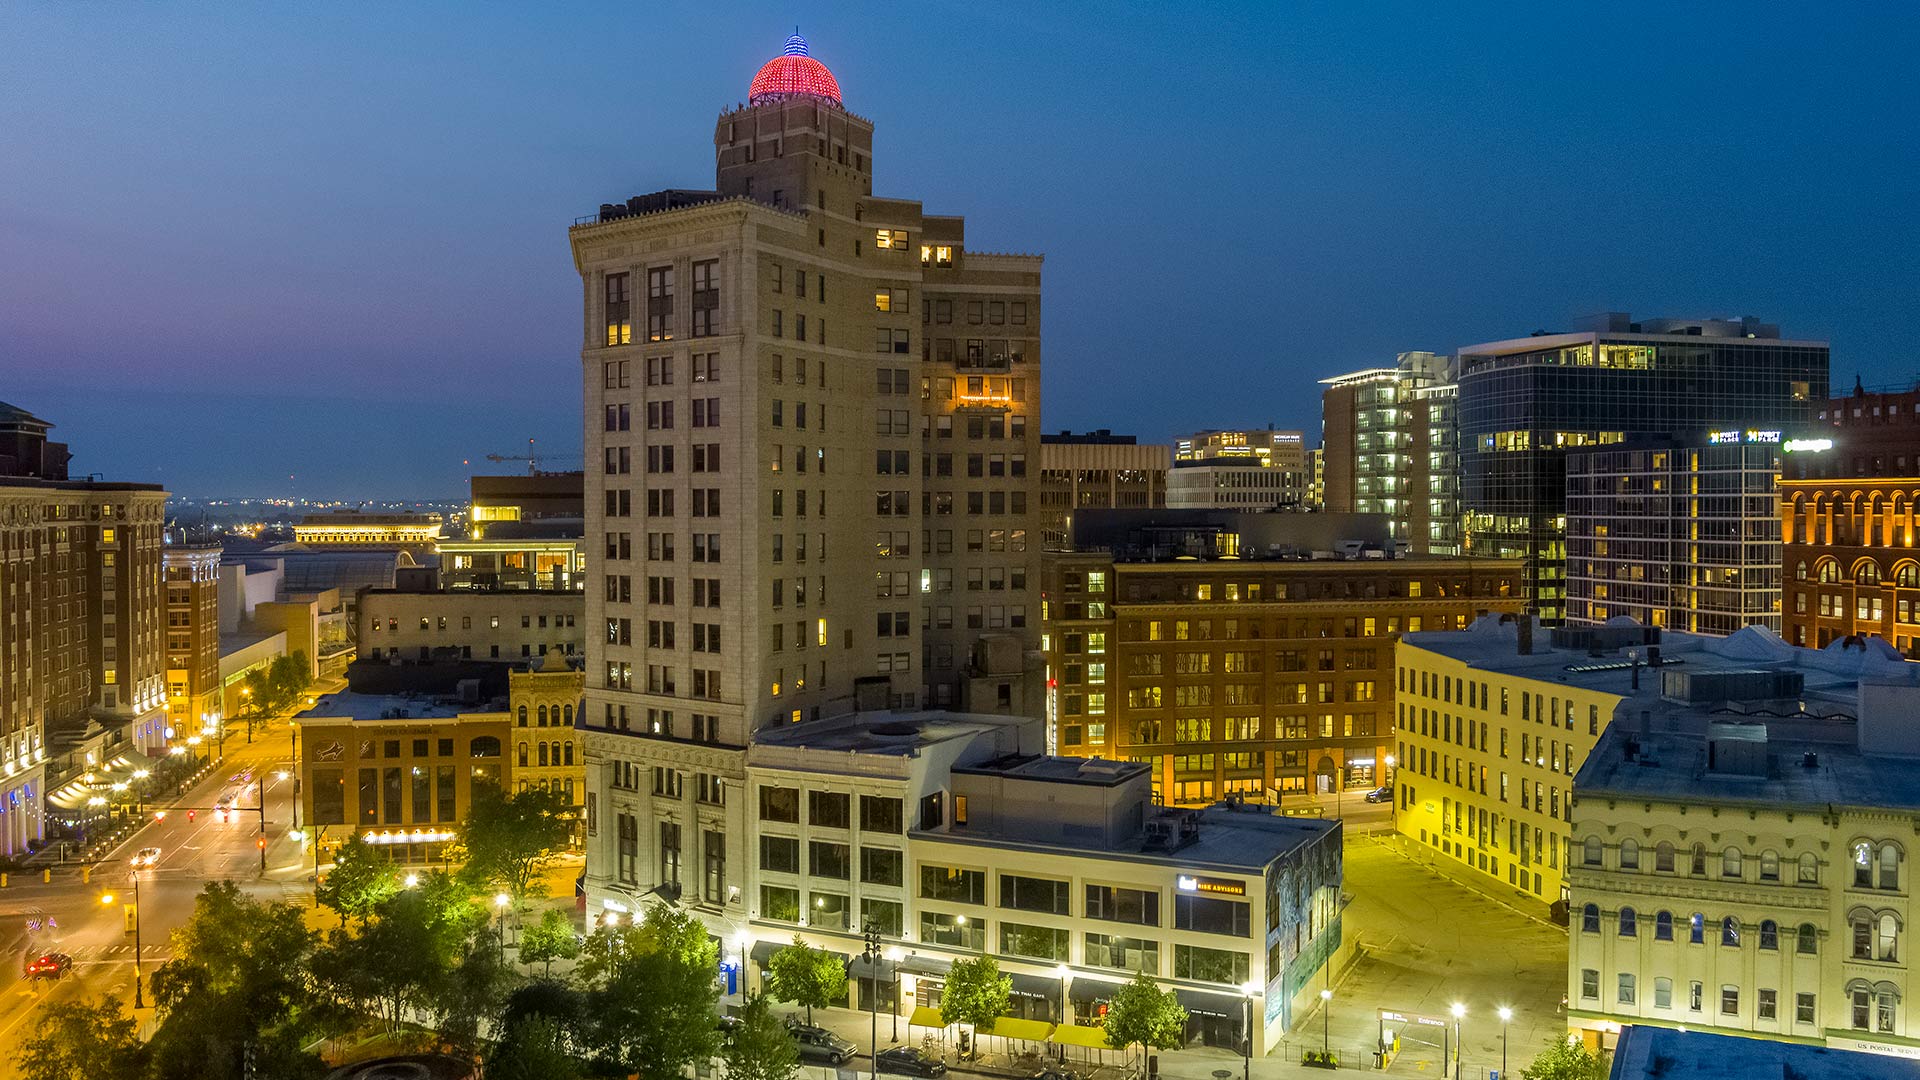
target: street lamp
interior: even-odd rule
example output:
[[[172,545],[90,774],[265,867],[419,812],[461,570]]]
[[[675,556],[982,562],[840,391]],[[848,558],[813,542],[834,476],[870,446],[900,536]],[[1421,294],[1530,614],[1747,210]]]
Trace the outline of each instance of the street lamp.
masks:
[[[898,1026],[900,1009],[898,971],[898,965],[905,955],[899,947],[893,946],[886,949],[885,958],[890,965],[891,983],[895,989],[895,997],[890,1004],[892,1016],[892,1041],[898,1042]]]
[[[1501,1031],[1502,1061],[1500,1075],[1503,1080],[1508,1076],[1507,1048],[1508,1040],[1508,1026],[1513,1014],[1512,1009],[1506,1006],[1498,1007],[1497,1013],[1502,1025]]]
[[[871,1074],[874,1080],[878,1080],[877,1009],[879,988],[878,973],[878,963],[881,952],[881,935],[876,924],[869,920],[863,927],[863,953],[869,985]]]
[[[1253,999],[1258,990],[1258,986],[1250,980],[1241,984],[1240,988],[1243,994],[1243,1010],[1244,1022],[1243,1043],[1243,1080],[1250,1080],[1250,1063],[1252,1039],[1252,1013],[1251,1008]]]
[[[1460,1080],[1463,1052],[1461,1024],[1466,1012],[1465,1006],[1461,1003],[1455,1001],[1450,1007],[1451,1014],[1454,1019],[1454,1074],[1455,1080]]]
[[[739,988],[740,997],[743,1005],[747,1002],[747,976],[748,954],[752,939],[746,931],[739,931],[734,936],[734,944],[740,955]]]
[[[495,906],[499,913],[498,924],[500,963],[504,969],[505,963],[506,927],[505,923],[506,911],[511,901],[510,896],[503,892],[497,894],[494,898]]]
[[[419,885],[419,877],[417,873],[408,872],[403,879],[403,888],[412,889]]]
[[[1323,1025],[1323,1055],[1330,1055],[1330,1003],[1333,993],[1330,989],[1321,989],[1320,994],[1322,1003]]]

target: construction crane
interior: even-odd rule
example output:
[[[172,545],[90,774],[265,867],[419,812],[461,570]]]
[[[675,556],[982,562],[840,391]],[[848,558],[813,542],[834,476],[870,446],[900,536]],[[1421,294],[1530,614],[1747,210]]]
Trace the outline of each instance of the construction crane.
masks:
[[[529,437],[526,452],[521,454],[508,454],[490,453],[483,456],[485,460],[497,463],[512,463],[525,462],[528,467],[528,475],[538,475],[540,462],[552,464],[573,463],[582,463],[584,459],[582,454],[540,454],[536,452],[536,441]],[[470,464],[469,460],[462,464]]]

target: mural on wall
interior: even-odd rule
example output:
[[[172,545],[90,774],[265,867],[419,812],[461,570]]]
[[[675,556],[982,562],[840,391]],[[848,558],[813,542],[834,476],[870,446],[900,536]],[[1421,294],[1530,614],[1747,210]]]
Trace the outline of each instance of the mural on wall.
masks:
[[[1342,940],[1339,900],[1343,869],[1342,829],[1333,829],[1314,843],[1274,867],[1268,876],[1267,889],[1269,979],[1278,974],[1278,989],[1270,983],[1266,997],[1266,1024],[1271,1027],[1278,1019],[1282,1032],[1292,1030],[1292,1000],[1330,959]]]

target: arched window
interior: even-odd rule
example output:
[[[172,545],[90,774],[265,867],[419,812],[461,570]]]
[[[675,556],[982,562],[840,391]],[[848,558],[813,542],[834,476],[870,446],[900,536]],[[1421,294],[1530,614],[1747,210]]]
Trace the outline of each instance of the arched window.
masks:
[[[1796,580],[1805,581],[1808,577],[1808,569],[1806,561],[1802,560],[1796,564],[1794,576]]]
[[[1807,852],[1798,857],[1798,864],[1797,879],[1799,883],[1817,885],[1819,881],[1818,859],[1812,852]]]
[[[1586,837],[1583,846],[1583,862],[1589,866],[1598,866],[1602,864],[1602,851],[1603,847],[1601,838],[1595,835]]]
[[[1670,912],[1663,910],[1656,913],[1655,940],[1671,941],[1673,936],[1673,920]]]
[[[562,706],[563,720],[563,725],[567,727],[572,727],[574,720],[573,706],[569,703]]]
[[[1894,575],[1894,584],[1898,587],[1920,587],[1920,565],[1910,561],[1902,563],[1895,568]]]
[[[564,744],[564,764],[571,767],[574,763],[574,744],[570,742]]]
[[[1723,919],[1721,926],[1721,940],[1723,946],[1736,947],[1740,946],[1740,924],[1734,916],[1728,916]]]
[[[1706,850],[1703,843],[1695,843],[1692,848],[1690,854],[1690,873],[1695,876],[1706,876]]]
[[[499,757],[501,753],[501,744],[499,738],[492,736],[477,736],[470,740],[469,749],[469,756],[476,758],[489,757]]]
[[[536,718],[538,726],[543,728],[549,726],[548,719],[548,710],[546,705],[542,704],[537,707],[537,713]]]
[[[1873,958],[1874,919],[1871,913],[1861,910],[1856,910],[1848,915],[1848,919],[1851,941],[1851,956],[1855,959],[1869,960]]]
[[[517,745],[517,765],[523,768],[528,766],[529,762],[529,755],[528,744],[522,742]]]
[[[1900,853],[1898,847],[1891,843],[1883,843],[1879,850],[1878,871],[1878,887],[1883,890],[1897,890],[1899,873]]]
[[[518,708],[517,713],[517,718],[518,726],[523,727],[528,727],[529,712],[528,708],[525,704],[521,704]]]
[[[1721,876],[1729,878],[1739,878],[1742,874],[1742,854],[1737,847],[1729,847],[1723,850]]]
[[[1625,937],[1632,937],[1637,935],[1637,915],[1632,907],[1623,907],[1619,913],[1619,935]]]
[[[1821,583],[1838,583],[1840,579],[1840,573],[1837,562],[1831,558],[1820,558],[1815,565],[1815,573],[1817,580]]]
[[[1600,932],[1600,911],[1597,905],[1589,903],[1582,908],[1582,928],[1583,932],[1596,934]]]
[[[1873,868],[1874,850],[1872,845],[1865,841],[1856,841],[1851,848],[1853,868],[1853,885],[1857,888],[1871,888],[1873,883]]]
[[[1863,560],[1855,567],[1854,574],[1855,583],[1859,585],[1877,585],[1880,580],[1880,573],[1877,564],[1869,560]]]
[[[1619,852],[1620,865],[1621,869],[1637,869],[1639,865],[1639,848],[1637,842],[1629,837],[1621,841]]]
[[[1704,939],[1704,914],[1695,911],[1690,917],[1690,942],[1694,944],[1702,944]]]
[[[1797,930],[1796,953],[1811,955],[1817,953],[1818,932],[1813,923],[1801,923]]]
[[[1674,859],[1674,846],[1669,842],[1663,841],[1656,844],[1656,870],[1662,872],[1672,872],[1675,866]]]
[[[1763,852],[1760,859],[1760,880],[1764,882],[1778,882],[1780,871],[1778,854],[1770,849]]]
[[[545,767],[549,766],[549,744],[542,742],[538,745],[538,766]]]
[[[1898,952],[1898,925],[1896,917],[1891,913],[1883,913],[1878,917],[1875,956],[1878,960],[1891,962],[1897,960]]]
[[[1763,920],[1759,927],[1759,934],[1758,947],[1763,950],[1773,951],[1778,949],[1778,924],[1772,920]]]

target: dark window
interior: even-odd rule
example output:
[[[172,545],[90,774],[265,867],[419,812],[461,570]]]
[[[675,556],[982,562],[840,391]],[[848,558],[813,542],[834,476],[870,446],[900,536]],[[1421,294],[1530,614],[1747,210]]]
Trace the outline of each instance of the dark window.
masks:
[[[1247,937],[1250,928],[1249,905],[1244,902],[1224,900],[1216,898],[1183,895],[1175,897],[1175,929]]]
[[[985,904],[985,875],[983,871],[930,865],[922,865],[920,894],[921,898],[978,904]]]
[[[1089,885],[1085,888],[1086,908],[1086,918],[1153,926],[1160,926],[1158,907],[1160,897],[1157,892],[1105,886]]]
[[[760,819],[766,821],[798,824],[799,819],[799,793],[797,789],[778,787],[761,787],[760,792]]]
[[[846,880],[850,875],[850,848],[845,844],[814,841],[809,844],[810,873],[815,876]]]
[[[895,886],[901,885],[903,880],[903,854],[897,849],[863,847],[861,851],[860,879],[862,883]]]
[[[999,907],[1064,915],[1069,913],[1069,887],[1068,882],[1020,876],[1002,873],[1000,877],[1000,892]]]
[[[813,826],[843,829],[849,828],[850,796],[845,793],[810,791],[808,799],[809,824]]]
[[[888,797],[864,795],[860,799],[861,830],[897,834],[902,833],[902,800]]]
[[[799,840],[788,837],[762,836],[760,842],[762,870],[790,873],[798,873],[800,868]]]

